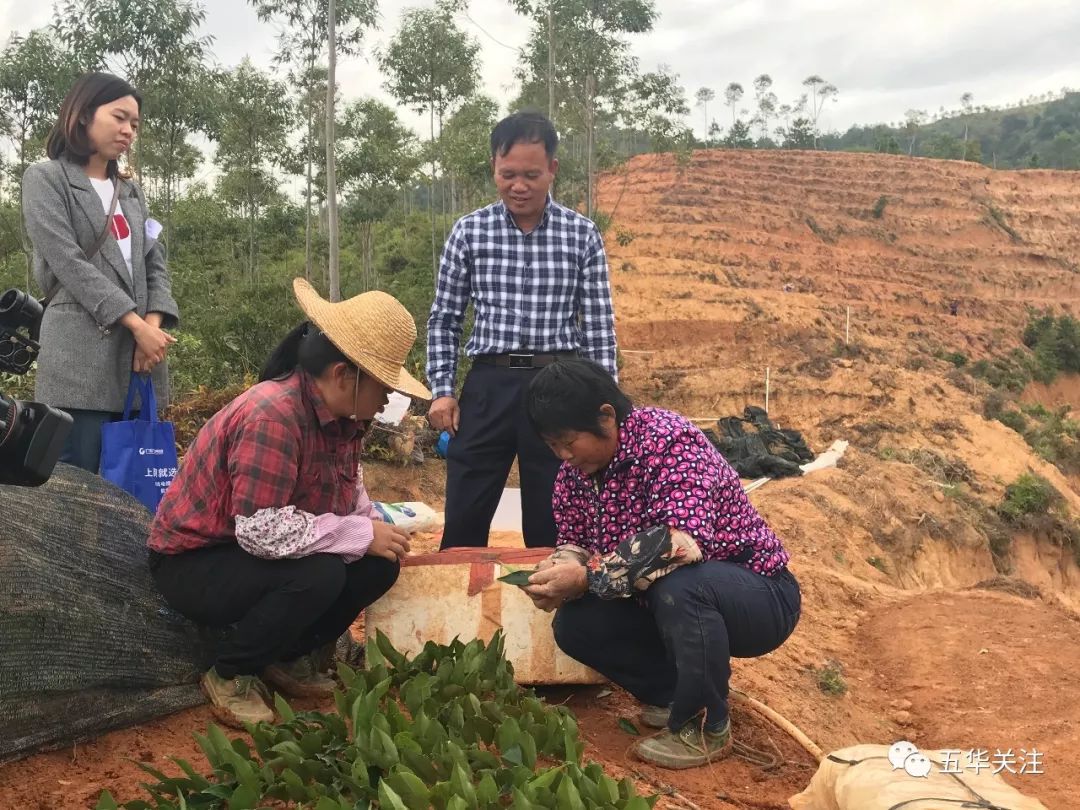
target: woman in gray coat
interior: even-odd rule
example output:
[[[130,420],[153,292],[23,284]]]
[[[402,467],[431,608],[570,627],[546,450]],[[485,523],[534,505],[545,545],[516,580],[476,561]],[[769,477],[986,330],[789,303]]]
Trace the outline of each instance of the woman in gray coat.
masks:
[[[48,160],[29,167],[23,177],[23,215],[34,250],[34,273],[37,282],[50,298],[41,327],[35,399],[69,411],[75,422],[60,460],[98,472],[102,424],[120,419],[132,371],[152,374],[159,404],[168,402],[166,353],[175,338],[163,330],[178,325],[178,309],[172,295],[163,246],[157,240],[161,226],[150,218],[142,191],[118,165],[138,132],[141,98],[127,82],[106,73],[88,73],[80,78],[67,94],[46,144]]]

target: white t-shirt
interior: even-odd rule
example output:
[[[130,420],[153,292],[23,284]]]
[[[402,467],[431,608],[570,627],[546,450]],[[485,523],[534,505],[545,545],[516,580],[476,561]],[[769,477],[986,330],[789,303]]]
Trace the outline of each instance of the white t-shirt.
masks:
[[[112,222],[110,224],[110,232],[118,243],[129,274],[129,278],[133,280],[132,256],[132,244],[130,228],[118,200]],[[102,203],[103,209],[106,215],[108,214],[114,191],[113,181],[89,178]]]

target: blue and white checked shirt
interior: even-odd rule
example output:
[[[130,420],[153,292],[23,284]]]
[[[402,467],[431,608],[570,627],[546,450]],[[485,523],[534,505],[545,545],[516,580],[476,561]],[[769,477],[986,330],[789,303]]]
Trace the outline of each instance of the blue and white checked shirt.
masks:
[[[614,319],[606,258],[601,235],[591,220],[549,199],[541,223],[534,231],[524,235],[500,201],[460,218],[453,228],[443,249],[435,296],[428,322],[427,377],[434,398],[452,395],[465,311],[471,298],[475,309],[475,326],[465,350],[469,356],[515,352],[543,353],[578,350],[617,376]]]

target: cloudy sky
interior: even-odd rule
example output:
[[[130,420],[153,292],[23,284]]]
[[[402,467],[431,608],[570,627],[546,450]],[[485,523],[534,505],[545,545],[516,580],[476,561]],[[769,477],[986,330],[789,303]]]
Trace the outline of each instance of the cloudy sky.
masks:
[[[823,128],[844,130],[853,123],[898,122],[906,109],[956,108],[963,91],[973,92],[976,104],[997,105],[1067,87],[1080,88],[1080,61],[1076,57],[1080,33],[1080,1],[1060,0],[808,0],[656,0],[660,17],[654,33],[634,38],[633,48],[645,71],[666,63],[678,74],[690,97],[699,86],[713,87],[719,97],[708,114],[726,124],[730,113],[719,104],[724,86],[737,80],[749,89],[753,76],[769,72],[782,102],[796,99],[802,79],[815,72],[840,88],[839,98],[822,115]],[[514,93],[513,69],[527,26],[505,0],[472,0],[469,11],[458,20],[481,43],[481,72],[486,91],[505,106]],[[206,32],[214,37],[213,54],[222,65],[235,65],[247,54],[257,64],[269,68],[277,34],[272,25],[260,23],[246,0],[207,0]],[[52,17],[48,0],[0,0],[0,36],[48,24]],[[346,99],[371,94],[389,101],[371,56],[342,62],[338,73]],[[367,53],[392,35],[402,10],[424,0],[381,0],[381,31],[368,38]],[[689,121],[699,133],[704,123],[701,109],[693,110]],[[403,113],[418,129],[426,123]]]

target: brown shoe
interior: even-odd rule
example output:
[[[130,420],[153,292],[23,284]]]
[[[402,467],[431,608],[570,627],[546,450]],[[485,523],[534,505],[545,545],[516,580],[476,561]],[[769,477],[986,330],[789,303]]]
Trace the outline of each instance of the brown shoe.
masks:
[[[220,721],[232,727],[243,730],[246,723],[273,722],[274,714],[262,697],[262,692],[265,688],[255,675],[237,676],[231,679],[224,679],[212,668],[202,676],[200,683],[202,690],[209,700],[214,714]]]
[[[266,668],[262,676],[264,681],[287,697],[310,697],[323,698],[332,696],[335,688],[335,682],[324,673],[319,672],[310,656],[302,656],[294,661],[276,663]]]
[[[731,752],[732,744],[730,721],[718,732],[702,732],[698,720],[691,720],[677,733],[666,730],[655,736],[646,739],[636,745],[635,752],[639,758],[647,762],[664,768],[677,769],[696,767],[724,758]]]

